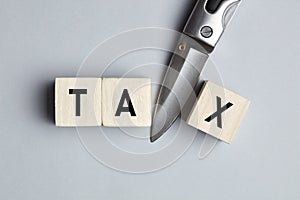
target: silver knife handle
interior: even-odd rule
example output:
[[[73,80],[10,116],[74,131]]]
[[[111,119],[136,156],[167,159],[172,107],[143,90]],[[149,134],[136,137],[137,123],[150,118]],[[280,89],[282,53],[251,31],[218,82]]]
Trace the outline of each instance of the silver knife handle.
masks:
[[[203,42],[210,47],[210,51],[212,51],[218,42],[224,31],[226,27],[236,10],[236,9],[240,2],[240,0],[198,0],[198,1],[185,27],[183,32],[191,37],[192,37],[200,42]]]

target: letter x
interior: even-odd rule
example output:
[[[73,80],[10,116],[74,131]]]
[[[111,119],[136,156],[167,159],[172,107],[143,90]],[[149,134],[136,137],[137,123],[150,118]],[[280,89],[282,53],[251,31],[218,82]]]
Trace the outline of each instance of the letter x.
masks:
[[[217,111],[213,114],[204,120],[207,122],[211,122],[214,118],[217,118],[217,126],[222,129],[222,113],[234,105],[230,102],[225,105],[226,106],[221,107],[221,98],[217,96],[216,98],[217,102]]]

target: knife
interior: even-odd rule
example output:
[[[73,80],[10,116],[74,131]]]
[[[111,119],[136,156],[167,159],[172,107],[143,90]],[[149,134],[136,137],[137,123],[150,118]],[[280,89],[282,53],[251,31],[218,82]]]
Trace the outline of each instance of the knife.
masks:
[[[151,129],[150,141],[154,142],[164,134],[176,120],[182,111],[185,104],[193,93],[196,86],[199,80],[201,72],[207,62],[209,55],[214,49],[225,29],[235,12],[241,0],[198,0],[191,14],[179,39],[178,44],[171,59],[169,66],[167,70],[162,84],[160,88],[154,111]]]

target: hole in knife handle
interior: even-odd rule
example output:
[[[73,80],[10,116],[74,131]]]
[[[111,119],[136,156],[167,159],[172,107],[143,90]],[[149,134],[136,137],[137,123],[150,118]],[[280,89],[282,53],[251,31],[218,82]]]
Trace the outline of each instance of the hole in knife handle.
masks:
[[[185,44],[180,44],[178,48],[180,51],[184,51],[186,48]]]
[[[206,11],[212,14],[215,13],[223,0],[208,0],[205,7]]]

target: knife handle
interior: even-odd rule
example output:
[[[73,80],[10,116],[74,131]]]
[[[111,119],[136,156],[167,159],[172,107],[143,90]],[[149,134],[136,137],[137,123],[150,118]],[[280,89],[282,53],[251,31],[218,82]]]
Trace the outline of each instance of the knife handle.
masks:
[[[212,51],[218,42],[224,31],[228,23],[232,17],[236,10],[236,9],[240,2],[240,0],[198,0],[198,1],[193,10],[183,31],[186,34],[200,42],[203,42],[210,47],[210,51]]]
[[[208,0],[206,4],[205,9],[210,13],[214,13],[217,9],[221,2],[222,1],[224,0]]]

